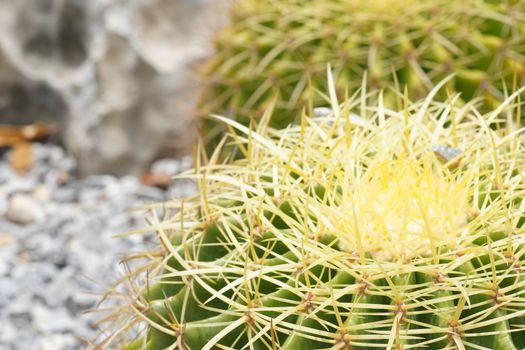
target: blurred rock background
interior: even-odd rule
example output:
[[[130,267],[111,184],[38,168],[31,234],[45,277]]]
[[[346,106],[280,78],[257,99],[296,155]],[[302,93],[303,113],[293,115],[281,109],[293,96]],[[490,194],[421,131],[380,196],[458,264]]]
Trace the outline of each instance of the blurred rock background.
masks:
[[[158,157],[187,154],[191,149],[195,136],[195,123],[194,110],[199,93],[199,78],[195,72],[204,59],[213,52],[212,35],[227,22],[228,0],[0,0],[0,123],[19,124],[42,121],[55,123],[59,131],[59,139],[76,158],[80,175],[107,173],[116,175],[137,174]]]

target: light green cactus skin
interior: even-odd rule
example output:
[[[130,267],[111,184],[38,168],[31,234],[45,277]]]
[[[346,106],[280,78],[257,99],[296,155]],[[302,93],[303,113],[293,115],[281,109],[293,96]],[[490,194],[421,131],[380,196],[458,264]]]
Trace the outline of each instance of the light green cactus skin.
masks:
[[[402,114],[362,100],[350,100],[339,107],[332,98],[332,115],[320,119],[304,118],[300,125],[283,130],[260,128],[252,131],[226,118],[220,118],[238,131],[235,137],[246,157],[227,165],[211,164],[184,176],[199,182],[199,195],[184,202],[166,203],[181,210],[171,218],[162,221],[154,215],[150,225],[161,241],[159,253],[148,255],[154,263],[149,282],[133,289],[143,291],[131,298],[131,319],[148,327],[141,337],[123,347],[127,350],[198,349],[476,349],[511,350],[525,348],[525,201],[525,140],[522,134],[489,128],[498,121],[497,113],[476,118],[474,112],[462,113],[449,102],[420,102],[407,106]],[[450,145],[464,151],[455,162],[443,163],[431,150],[434,144]],[[348,111],[364,107],[362,120],[356,124],[348,120]]]
[[[483,105],[491,109],[504,99],[505,87],[510,91],[525,84],[525,0],[373,0],[268,0],[242,0],[236,2],[231,23],[217,38],[217,53],[204,70],[204,79],[207,86],[203,98],[203,112],[229,116],[248,126],[250,118],[258,118],[276,100],[271,126],[283,127],[299,119],[302,108],[310,108],[315,89],[321,90],[325,83],[325,68],[328,63],[333,66],[341,98],[346,88],[351,93],[361,85],[366,70],[368,87],[403,90],[406,85],[411,99],[421,98],[438,82],[453,73],[455,77],[441,92],[442,98],[459,91],[464,102],[476,97],[484,97]],[[225,131],[215,123],[205,120],[203,126],[203,136],[212,140]],[[386,91],[384,104],[399,108],[398,97],[391,91]]]

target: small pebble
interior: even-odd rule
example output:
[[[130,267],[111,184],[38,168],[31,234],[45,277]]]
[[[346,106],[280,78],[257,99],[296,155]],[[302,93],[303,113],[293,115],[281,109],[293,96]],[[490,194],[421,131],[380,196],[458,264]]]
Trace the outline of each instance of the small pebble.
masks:
[[[7,219],[16,224],[25,225],[44,220],[45,214],[42,207],[32,196],[24,194],[16,194],[10,198],[7,209],[6,214]]]
[[[45,202],[49,201],[52,193],[48,186],[42,185],[38,185],[35,189],[32,194],[33,198],[34,198],[41,202]]]
[[[38,341],[38,345],[37,346],[38,350],[47,350],[68,349],[75,349],[75,345],[79,342],[71,335],[58,334],[54,334],[49,336],[44,337]]]
[[[5,193],[0,190],[0,216],[4,215],[7,210],[8,206],[8,202],[6,193]]]

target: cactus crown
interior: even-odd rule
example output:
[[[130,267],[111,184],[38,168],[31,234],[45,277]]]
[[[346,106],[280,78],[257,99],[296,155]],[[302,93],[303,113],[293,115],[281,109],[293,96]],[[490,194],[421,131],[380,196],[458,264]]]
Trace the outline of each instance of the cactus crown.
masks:
[[[130,300],[131,321],[148,326],[143,336],[128,344],[126,349],[371,349],[517,349],[525,346],[524,216],[525,206],[525,144],[522,130],[498,129],[502,115],[514,116],[520,106],[509,99],[496,110],[483,116],[470,104],[457,106],[457,95],[445,102],[432,102],[434,91],[423,102],[407,103],[399,112],[385,107],[380,94],[363,92],[339,104],[333,84],[329,89],[330,110],[320,117],[303,117],[300,124],[281,130],[269,128],[267,114],[254,131],[229,118],[215,117],[231,127],[230,139],[246,157],[224,164],[215,163],[216,153],[205,167],[196,162],[195,171],[183,175],[199,183],[199,196],[162,205],[177,212],[162,219],[152,207],[150,222],[161,243],[158,249],[145,255],[149,262],[128,275],[136,293]]]

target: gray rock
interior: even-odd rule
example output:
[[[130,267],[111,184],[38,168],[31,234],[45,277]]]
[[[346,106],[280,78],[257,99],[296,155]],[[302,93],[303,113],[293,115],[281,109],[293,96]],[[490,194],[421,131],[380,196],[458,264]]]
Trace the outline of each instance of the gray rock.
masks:
[[[38,233],[40,234],[33,235],[28,239],[24,242],[25,244],[26,251],[30,252],[33,261],[38,261],[46,259],[46,261],[50,257],[54,257],[60,254],[63,244],[59,244],[62,242],[57,242],[57,239],[47,234]]]
[[[86,291],[76,291],[70,296],[66,300],[65,304],[70,314],[77,315],[84,311],[88,310],[88,309],[93,307],[93,305],[99,300],[96,296],[88,294]]]
[[[7,274],[9,270],[9,265],[6,260],[2,259],[0,259],[0,277],[7,275]],[[4,300],[1,300],[1,295],[0,297],[0,306],[3,305]]]
[[[40,185],[36,186],[32,193],[32,197],[38,201],[42,203],[45,203],[49,201],[51,197],[52,193],[49,187],[45,185]]]
[[[27,310],[24,310],[19,313],[11,313],[11,321],[14,326],[18,328],[26,328],[30,326],[32,321],[32,317],[31,313]]]
[[[155,174],[165,174],[170,175],[172,176],[177,174],[183,170],[181,166],[183,165],[182,162],[172,159],[167,158],[169,159],[161,159],[154,162],[151,167],[151,172]]]
[[[163,200],[165,196],[163,191],[162,190],[158,188],[148,187],[140,187],[142,188],[138,189],[137,194],[141,200],[148,202],[157,202]]]
[[[77,325],[77,321],[70,317],[66,310],[62,309],[50,309],[43,306],[36,304],[31,309],[31,315],[34,320],[34,324],[37,330],[41,332],[50,334],[70,331],[74,331]]]
[[[10,198],[7,209],[6,214],[7,219],[13,222],[21,225],[25,225],[41,221],[45,218],[45,214],[41,205],[32,196],[24,194],[16,194]]]
[[[106,172],[120,175],[139,172],[160,156],[189,153],[194,137],[194,110],[201,86],[193,68],[213,52],[212,37],[226,21],[229,0],[34,0],[0,1],[0,118],[3,122],[24,123],[40,120],[57,123],[62,131],[61,138],[78,159],[78,170],[84,175]]]
[[[0,216],[3,216],[7,210],[8,206],[7,194],[4,189],[3,191],[0,187]]]
[[[53,192],[52,196],[52,200],[60,202],[73,202],[78,201],[78,188],[77,188],[73,186],[69,186],[67,187],[58,188]]]
[[[169,199],[180,198],[184,198],[193,195],[197,190],[197,185],[195,181],[184,179],[176,179],[171,183],[167,193],[167,198]]]
[[[77,194],[78,201],[84,205],[89,204],[95,204],[103,199],[104,195],[104,191],[99,189],[91,188],[82,188]]]
[[[52,335],[46,336],[38,340],[37,346],[37,350],[60,350],[77,349],[77,345],[78,341],[72,335],[66,334],[54,334]]]
[[[28,192],[32,191],[35,187],[37,183],[37,179],[33,176],[18,176],[15,172],[10,172],[8,178],[10,179],[8,188],[6,188],[8,194],[11,194],[19,192]],[[5,185],[2,187],[6,187]]]

